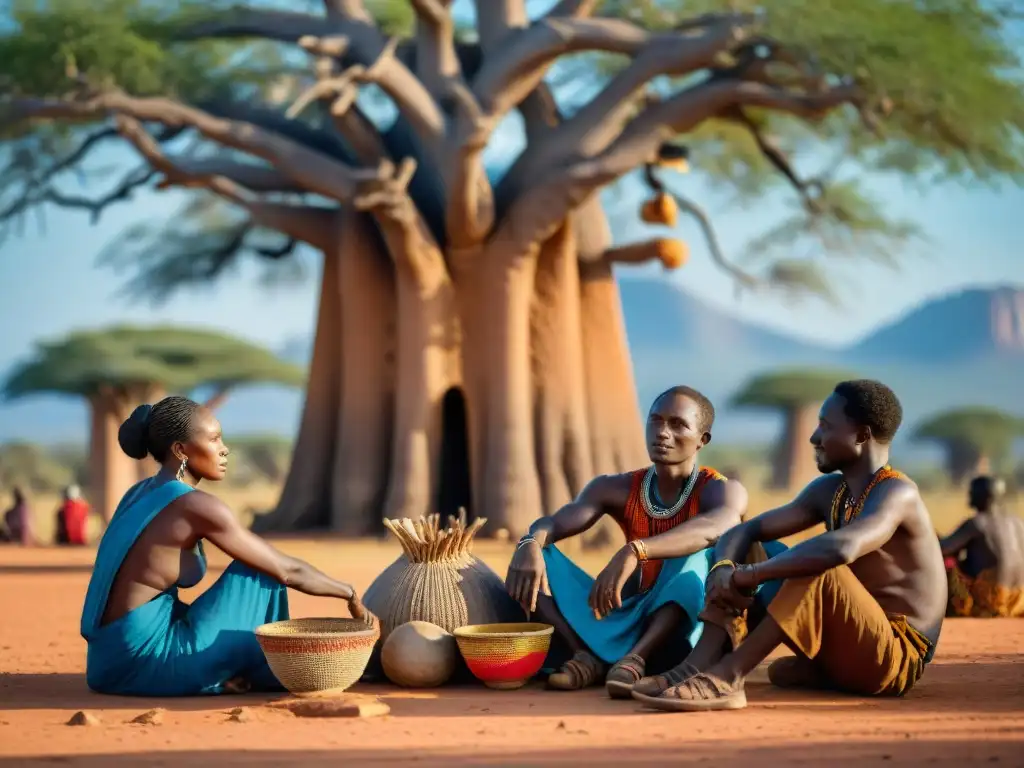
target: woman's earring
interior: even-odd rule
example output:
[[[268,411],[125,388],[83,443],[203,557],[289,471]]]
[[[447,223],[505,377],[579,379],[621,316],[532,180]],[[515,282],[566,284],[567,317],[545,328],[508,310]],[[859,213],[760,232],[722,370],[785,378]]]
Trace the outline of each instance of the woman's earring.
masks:
[[[179,481],[184,481],[187,463],[187,457],[183,457],[175,478]]]

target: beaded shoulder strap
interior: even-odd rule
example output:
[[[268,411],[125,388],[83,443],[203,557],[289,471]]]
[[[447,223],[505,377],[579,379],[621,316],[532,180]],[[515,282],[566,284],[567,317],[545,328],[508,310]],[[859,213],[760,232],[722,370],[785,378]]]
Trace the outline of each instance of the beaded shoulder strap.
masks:
[[[883,480],[905,478],[904,474],[894,469],[890,465],[886,465],[877,471],[868,485],[856,501],[849,498],[849,489],[845,480],[841,480],[833,496],[829,519],[829,530],[836,530],[856,519],[862,510],[872,490]]]

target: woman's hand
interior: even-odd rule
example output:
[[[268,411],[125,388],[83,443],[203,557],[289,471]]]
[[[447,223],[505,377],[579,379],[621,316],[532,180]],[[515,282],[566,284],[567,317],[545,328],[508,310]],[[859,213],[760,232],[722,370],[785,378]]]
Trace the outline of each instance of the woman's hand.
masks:
[[[371,623],[374,617],[365,607],[362,603],[360,597],[353,591],[351,597],[347,599],[348,608],[350,615],[353,619],[366,622]]]
[[[510,564],[506,580],[506,588],[510,596],[520,604],[527,613],[535,612],[538,594],[542,590],[547,594],[549,589],[542,549],[536,541],[529,541],[518,546]]]
[[[594,581],[589,598],[588,603],[598,618],[602,618],[608,615],[613,610],[622,607],[622,591],[626,583],[635,570],[639,561],[633,549],[627,545],[616,553]]]

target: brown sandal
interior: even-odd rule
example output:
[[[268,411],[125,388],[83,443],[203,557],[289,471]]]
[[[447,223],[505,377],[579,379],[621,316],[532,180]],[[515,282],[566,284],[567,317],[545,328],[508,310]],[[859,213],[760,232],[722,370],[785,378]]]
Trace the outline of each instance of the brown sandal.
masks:
[[[645,662],[643,658],[635,654],[629,654],[611,667],[606,678],[606,690],[612,699],[626,699],[630,698],[634,685],[644,678]]]
[[[656,697],[671,687],[679,685],[698,674],[699,670],[689,662],[685,661],[675,667],[662,674],[643,678],[632,686],[632,693],[650,697]]]
[[[584,689],[598,683],[604,674],[604,664],[586,650],[575,653],[572,659],[564,664],[559,672],[554,673],[548,677],[547,683],[550,688],[571,691]]]
[[[655,697],[633,694],[635,698],[649,708],[665,711],[676,712],[731,710],[745,708],[747,704],[743,683],[734,686],[716,676],[703,672],[692,677],[683,683],[668,689],[659,696]]]

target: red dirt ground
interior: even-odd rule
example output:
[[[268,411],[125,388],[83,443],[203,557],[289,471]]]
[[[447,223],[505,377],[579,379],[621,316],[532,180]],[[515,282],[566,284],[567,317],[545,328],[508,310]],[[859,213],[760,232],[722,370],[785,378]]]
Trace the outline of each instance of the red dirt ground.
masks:
[[[1024,764],[1024,621],[959,620],[946,623],[936,660],[919,686],[903,700],[866,700],[829,694],[781,692],[768,686],[762,670],[747,690],[751,705],[740,713],[662,714],[607,699],[600,689],[574,694],[548,692],[537,686],[511,692],[495,692],[471,686],[426,692],[406,692],[383,686],[357,686],[356,691],[377,694],[391,706],[391,716],[364,720],[294,718],[290,713],[261,706],[272,699],[257,696],[170,700],[147,700],[99,696],[88,691],[84,681],[85,646],[77,632],[93,551],[27,550],[0,547],[0,765],[64,764],[105,766],[176,765],[204,766],[387,764],[412,761],[419,765],[589,765],[756,761],[760,764],[830,765]],[[295,540],[279,542],[282,549],[306,558],[363,588],[397,554],[395,544]],[[337,604],[293,594],[294,616],[337,615]],[[482,542],[483,558],[501,572],[510,549]],[[167,709],[161,726],[130,725],[129,720],[155,707]],[[79,709],[96,714],[101,725],[71,728],[64,723]],[[236,706],[251,707],[252,722],[232,722],[227,714]],[[213,556],[213,577],[225,560]]]

